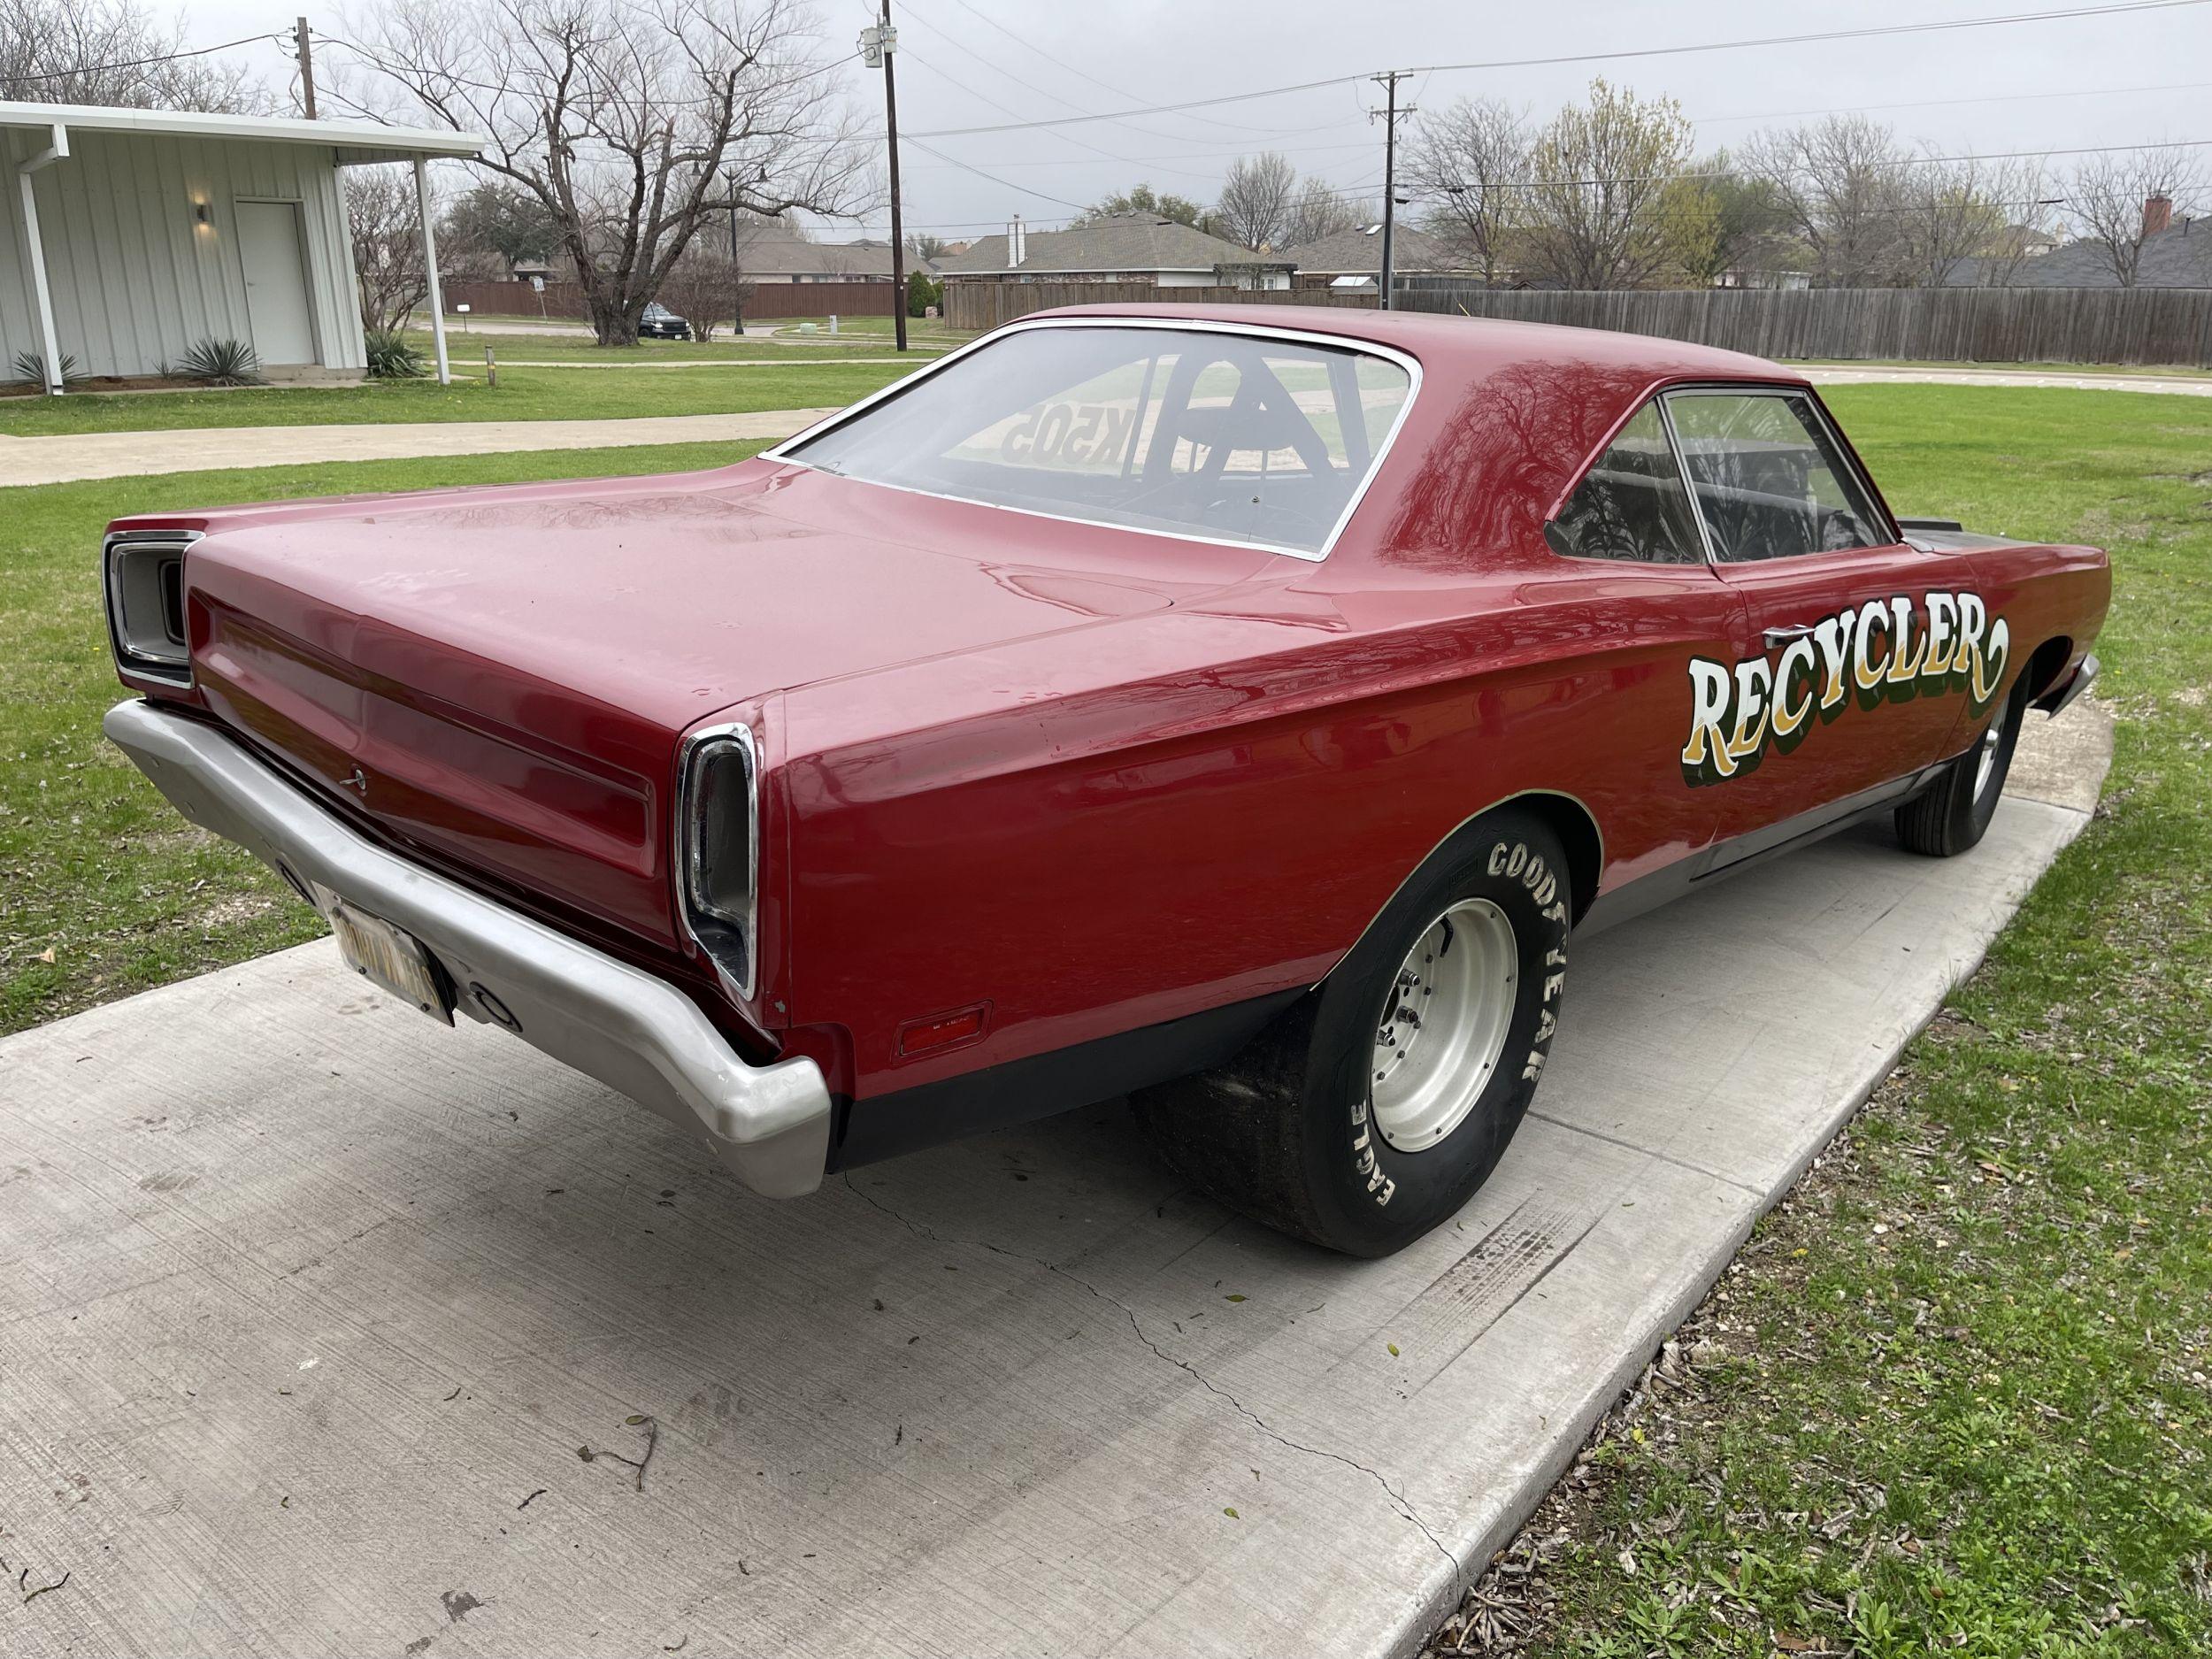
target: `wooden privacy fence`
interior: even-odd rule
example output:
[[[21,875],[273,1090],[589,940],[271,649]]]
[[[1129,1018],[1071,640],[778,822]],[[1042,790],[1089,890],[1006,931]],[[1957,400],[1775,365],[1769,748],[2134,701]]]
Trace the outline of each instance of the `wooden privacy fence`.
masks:
[[[1398,290],[1400,308],[1611,329],[1694,342],[1772,358],[1879,359],[2212,365],[2212,290],[2170,288],[1974,288],[1587,291],[1504,290],[1425,278]]]
[[[1400,309],[1594,327],[1690,341],[1767,357],[2212,365],[2212,290],[2170,288],[1972,288],[1580,291],[1490,289],[1477,282],[1416,276],[1396,288]],[[1314,290],[1256,291],[1227,288],[1164,288],[1147,284],[952,282],[945,289],[946,319],[956,328],[982,329],[1049,307],[1099,303],[1310,303],[1372,307],[1374,296],[1317,295]]]
[[[949,280],[945,283],[942,314],[952,328],[975,330],[990,328],[1038,311],[1063,306],[1101,303],[1169,303],[1189,304],[1317,304],[1373,308],[1376,296],[1332,296],[1310,290],[1254,290],[1226,287],[1164,288],[1148,283],[1067,282],[1025,282]]]

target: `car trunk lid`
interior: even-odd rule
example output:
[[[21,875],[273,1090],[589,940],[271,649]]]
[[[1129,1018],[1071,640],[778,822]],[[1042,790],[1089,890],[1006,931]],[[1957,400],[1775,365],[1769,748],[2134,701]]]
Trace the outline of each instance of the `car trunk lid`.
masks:
[[[764,463],[690,478],[480,491],[259,510],[210,517],[187,565],[195,677],[211,709],[352,811],[399,838],[663,946],[674,941],[669,796],[681,734],[711,715],[778,690],[1165,607],[1183,584],[1147,580],[1126,547],[1073,551],[1046,523],[967,506],[918,524],[882,490]],[[1253,555],[1206,559],[1215,580],[1250,569]]]

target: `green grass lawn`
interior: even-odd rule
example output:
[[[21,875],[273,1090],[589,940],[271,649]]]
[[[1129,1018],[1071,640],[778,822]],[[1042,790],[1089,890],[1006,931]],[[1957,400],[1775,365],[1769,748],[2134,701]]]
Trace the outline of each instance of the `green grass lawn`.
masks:
[[[611,419],[843,405],[911,371],[907,365],[787,359],[745,371],[641,367],[586,373],[560,369],[502,368],[496,388],[483,382],[480,353],[473,365],[456,357],[456,373],[471,376],[442,388],[434,380],[373,381],[353,388],[296,388],[0,398],[0,436],[40,436],[98,432],[279,425]]]
[[[2212,411],[2200,400],[2101,392],[1876,387],[1836,388],[1831,399],[1900,511],[1956,515],[1970,526],[2108,544],[2115,556],[2116,603],[2099,649],[2119,728],[2103,807],[1849,1133],[1758,1232],[1632,1405],[1617,1412],[1437,1645],[1446,1651],[1587,1655],[2202,1655],[2212,1651]]]
[[[954,329],[941,319],[909,319],[910,342],[925,342],[943,344],[957,344],[976,337],[976,331]],[[853,334],[889,338],[894,334],[894,319],[887,316],[840,316],[840,334]],[[801,323],[810,321],[826,333],[829,322],[826,315],[812,319],[778,319],[767,323],[783,339],[813,338],[796,334]]]
[[[729,464],[762,445],[703,444],[384,462],[203,473],[0,490],[9,528],[0,595],[0,1033],[22,1028],[87,1005],[314,937],[323,926],[257,860],[185,824],[99,733],[100,715],[126,694],[114,678],[101,620],[97,550],[102,526],[116,514],[189,505],[488,482],[682,470]]]
[[[457,370],[480,371],[484,346],[491,344],[499,363],[531,361],[649,367],[702,360],[793,365],[852,357],[879,358],[895,349],[887,334],[850,339],[824,336],[792,342],[751,337],[733,341],[721,334],[709,343],[644,340],[631,348],[603,348],[588,336],[493,334],[464,334],[449,331],[449,358]],[[426,363],[432,361],[433,342],[426,329],[407,334]],[[926,342],[917,340],[911,345],[926,355],[937,355],[946,348],[942,341]]]

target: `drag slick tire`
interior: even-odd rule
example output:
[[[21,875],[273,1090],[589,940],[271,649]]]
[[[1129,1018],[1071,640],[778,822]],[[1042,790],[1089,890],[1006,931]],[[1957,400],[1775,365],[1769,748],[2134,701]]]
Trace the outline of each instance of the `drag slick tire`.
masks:
[[[1565,856],[1554,833],[1535,812],[1507,805],[1471,824],[1409,879],[1323,984],[1278,1018],[1227,1066],[1139,1093],[1132,1105],[1166,1161],[1217,1199],[1276,1228],[1349,1255],[1374,1258],[1402,1248],[1456,1212],[1491,1174],[1531,1102],[1553,1038],[1563,994],[1571,904]]]
[[[1895,829],[1907,849],[1933,856],[1951,856],[1968,851],[1983,838],[1999,804],[2029,700],[2028,676],[2024,672],[2006,697],[1996,703],[1987,726],[1975,745],[1946,764],[1933,781],[1895,811]]]

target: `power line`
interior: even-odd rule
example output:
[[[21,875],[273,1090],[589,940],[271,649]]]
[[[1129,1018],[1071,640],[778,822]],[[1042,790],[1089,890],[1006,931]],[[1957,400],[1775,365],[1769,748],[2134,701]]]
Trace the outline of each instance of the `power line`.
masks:
[[[1447,73],[1540,66],[1912,35],[2176,9],[2208,4],[2208,0],[2121,0],[2120,4],[2083,6],[1985,17],[1942,19],[1794,35],[1513,59],[1417,65],[1411,73]],[[1357,82],[1368,78],[1363,72],[1259,89],[1094,114],[1084,113],[1033,121],[934,130],[919,136],[943,138],[1063,126],[1218,106]]]
[[[289,37],[276,34],[261,34],[209,46],[188,49],[139,59],[25,73],[11,73],[7,78],[10,82],[56,81],[136,68],[142,68],[206,56],[265,42],[280,42]]]
[[[964,0],[951,0],[960,8],[1034,55],[1079,78],[1118,97],[1132,99],[1142,96],[1102,81],[1075,65],[1047,51]],[[1306,130],[1299,127],[1271,127],[1223,121],[1213,118],[1194,115],[1193,120],[1227,130],[1273,134]],[[1150,133],[1154,136],[1174,142],[1173,134]]]
[[[1799,110],[1753,114],[1737,114],[1691,118],[1694,127],[1729,122],[1763,120],[1801,120],[1835,114],[1871,113],[1895,110],[2031,101],[2074,97],[2130,95],[2212,88],[2212,81],[2101,88],[2083,88],[2037,93],[2012,93],[1949,98],[1930,98],[1881,104],[1862,104],[1831,110]]]
[[[916,147],[956,167],[1005,188],[1071,208],[1079,215],[1090,211],[1087,205],[1006,180],[981,169],[949,156],[916,136],[909,134],[907,141]]]

